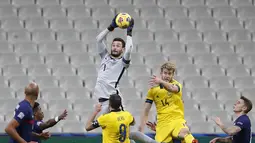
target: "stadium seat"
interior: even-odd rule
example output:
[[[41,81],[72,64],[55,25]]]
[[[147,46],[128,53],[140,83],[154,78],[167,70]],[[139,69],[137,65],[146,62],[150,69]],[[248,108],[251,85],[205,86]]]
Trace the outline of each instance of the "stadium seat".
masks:
[[[8,31],[9,30],[19,30],[24,28],[24,22],[18,19],[20,18],[17,17],[13,17],[9,18],[6,18],[2,20],[1,21],[1,26],[3,29]]]
[[[180,76],[184,78],[188,77],[199,76],[200,74],[200,70],[194,65],[184,65],[186,66],[182,66],[178,67],[177,72],[177,76]]]
[[[218,76],[216,77],[212,77],[210,80],[210,88],[211,88],[217,91],[218,90],[226,88],[231,88],[233,87],[233,83],[231,79],[230,81],[230,78],[226,76]]]
[[[77,70],[77,75],[81,77],[83,79],[90,76],[96,76],[97,74],[97,69],[95,65],[94,64],[88,65],[90,64],[87,65],[79,66]]]
[[[141,99],[140,91],[139,93],[136,89],[137,88],[120,88],[120,92],[123,98],[124,103],[126,100],[137,100]]]
[[[226,111],[233,114],[233,107],[236,102],[236,101],[237,99],[238,101],[238,98],[236,98],[236,100],[232,100],[229,100],[224,103],[225,105],[225,111]]]
[[[87,52],[87,48],[85,44],[84,44],[80,41],[73,41],[75,42],[65,43],[63,45],[63,52],[67,55],[72,56],[70,55],[82,54],[86,52]],[[85,62],[87,61],[82,61]],[[75,47],[75,51],[74,49]]]
[[[26,67],[39,64],[44,64],[44,57],[37,53],[32,54],[32,53],[30,54],[23,54],[21,57],[21,64],[24,64],[22,65]]]
[[[225,76],[225,71],[221,66],[217,65],[214,65],[210,66],[204,66],[202,69],[202,74],[203,76],[211,79],[213,77],[221,76]]]
[[[149,68],[144,65],[140,65],[142,66],[132,66],[127,69],[128,73],[128,76],[132,78],[133,79],[135,79],[140,76],[149,76],[151,75],[150,71],[151,72]]]
[[[58,99],[59,100],[50,99],[48,102],[48,110],[51,111],[56,111],[54,112],[60,111],[60,112],[64,110],[72,110],[72,104],[70,103],[71,102],[65,99],[60,99],[62,100]]]
[[[24,20],[27,20],[33,18],[38,18],[42,16],[42,12],[41,8],[36,5],[24,5],[22,6],[21,6],[18,13],[19,17],[20,18]]]
[[[67,122],[63,123],[63,127],[62,125],[63,129],[63,133],[82,133],[86,132],[84,127],[84,123],[82,122],[73,121],[71,122]]]
[[[47,67],[48,66],[44,64],[40,64],[38,65],[34,65],[30,66],[26,69],[28,69],[27,75],[30,76],[50,76],[51,74],[51,70]]]
[[[74,30],[72,29],[68,29],[64,30],[61,30],[56,33],[57,37],[57,41],[62,42],[60,43],[64,43],[78,41],[80,40],[80,34]]]
[[[166,53],[177,54],[181,54],[185,53],[185,45],[183,43],[177,42],[173,42],[169,43],[166,43],[161,45],[162,47],[162,53]]]
[[[192,124],[198,122],[205,122],[206,120],[206,116],[203,115],[203,113],[202,115],[200,111],[192,111],[188,112],[185,112],[185,120],[186,120],[188,124]]]
[[[249,41],[245,42],[241,42],[236,44],[236,53],[241,56],[244,56],[244,58],[247,58],[245,57],[247,54],[255,54],[255,52],[254,48],[255,44],[253,42]]]
[[[96,82],[97,78],[97,76],[93,75],[95,76],[89,76],[85,78],[81,78],[84,79],[85,83],[85,87],[89,89],[94,89],[95,87]]]
[[[222,20],[226,18],[233,18],[235,17],[235,13],[234,9],[230,6],[224,5],[219,5],[221,6],[214,7],[213,10],[214,16],[213,14],[214,18],[216,18],[218,20]],[[226,0],[225,1],[226,3]]]
[[[148,20],[158,18],[163,18],[163,11],[160,7],[159,9],[158,6],[154,5],[156,6],[151,6],[142,8],[141,14],[141,18],[145,20]],[[140,1],[142,0],[138,0]]]
[[[232,7],[237,8],[243,6],[247,6],[252,5],[252,1],[250,0],[231,0],[230,3],[230,4]]]
[[[219,28],[219,22],[216,20],[212,18],[199,18],[198,20],[197,18],[196,25],[197,23],[196,27],[198,31],[202,32],[209,31],[218,30]]]
[[[89,111],[87,112],[91,111],[91,108],[95,106],[93,105],[97,103],[95,102],[90,100],[86,100],[76,99],[78,100],[74,100],[73,103],[73,108],[75,112],[80,112]]]
[[[161,52],[160,50],[160,46],[158,45],[154,42],[145,42],[147,43],[142,43],[138,45],[137,50],[137,52],[146,58],[148,54],[149,55],[157,53],[155,54],[157,54]],[[135,50],[135,47],[133,47],[133,50]]]
[[[59,4],[58,0],[39,0],[35,1],[38,2],[36,4],[42,7],[49,6],[53,6],[51,5],[55,6],[53,5],[59,5]]]
[[[244,88],[242,92],[241,91],[242,96],[244,96],[252,100],[254,100],[255,98],[253,95],[255,90],[255,88],[253,87],[251,88]]]
[[[180,0],[158,0],[157,5],[158,3],[158,6],[162,8],[166,8],[172,6],[180,6],[181,4],[180,5]]]
[[[148,20],[148,28],[149,30],[154,32],[159,31],[169,30],[170,28],[170,23],[169,21],[164,19],[165,18],[156,17],[158,18],[155,18]],[[147,26],[144,25],[143,27],[141,26],[138,28],[140,29]],[[137,20],[134,21],[136,21],[136,25],[135,28],[137,25]]]
[[[61,0],[60,3],[63,7],[75,6],[79,5],[83,5],[84,1],[83,3],[83,0],[71,0],[73,1],[67,0]]]
[[[15,92],[10,88],[8,88],[8,81],[4,79],[2,78],[4,77],[0,77],[1,81],[2,79],[1,84],[1,88],[0,86],[1,91],[0,96],[0,100],[10,100],[8,99],[12,100],[10,99],[15,99]]]
[[[144,8],[154,6],[156,6],[156,1],[154,0],[134,0],[133,3],[134,6],[138,8]]]
[[[156,65],[158,65],[158,63],[164,63],[169,59],[166,57],[161,53],[155,53],[153,54],[147,55],[145,58],[145,63],[148,67],[152,68]],[[155,60],[156,59],[158,60]]]
[[[238,92],[236,88],[225,88],[223,89],[219,89],[217,92],[217,99],[222,102],[224,102],[228,100],[233,100],[231,99],[236,100],[239,96],[240,98],[240,92]]]
[[[2,114],[7,113],[11,111],[12,111],[12,116],[13,114],[13,110],[17,105],[19,101],[16,99],[7,99],[5,100],[0,100],[0,104],[1,104],[0,110]]]
[[[85,30],[96,29],[98,28],[98,21],[94,20],[91,18],[82,18],[84,19],[79,19],[74,21],[74,27],[76,31],[80,31],[80,32]],[[109,27],[109,22],[108,25]],[[105,26],[104,28],[106,28]],[[100,23],[101,25],[101,22]]]
[[[3,53],[12,53],[13,51],[13,45],[8,43],[9,42],[3,41],[1,42],[0,43],[0,51],[1,55]]]
[[[134,81],[127,76],[122,76],[122,77],[119,82],[120,84],[120,88],[130,88],[134,87]]]
[[[210,46],[207,44],[203,42],[190,42],[192,43],[187,43],[186,47],[187,51],[186,52],[190,55],[195,57],[197,55],[208,54],[210,51]]]
[[[196,29],[195,28],[194,29],[195,25],[194,21],[191,21],[191,20],[187,18],[188,19],[179,19],[172,21],[172,30],[173,28],[176,32],[185,31]]]
[[[147,92],[149,88],[148,81],[149,83],[150,76],[146,76],[142,75],[143,76],[140,76],[135,79],[135,86],[138,91],[142,92],[142,96],[146,96],[147,94]]]
[[[83,19],[84,18],[89,18],[91,15],[90,9],[85,7],[84,5],[76,5],[72,6],[68,6],[67,9],[67,18],[71,20]]]
[[[110,0],[109,3],[110,6],[116,8],[123,6],[126,6],[131,4],[131,0]]]
[[[35,43],[31,42],[23,42],[25,43],[21,42],[23,43],[15,43],[14,46],[14,52],[19,55],[28,54],[36,54],[37,52],[37,45]]]
[[[233,66],[235,67],[228,68],[226,74],[227,72],[227,76],[229,76],[233,78],[237,77],[241,77],[250,76],[250,70],[246,67],[242,65],[237,65],[239,66]]]
[[[248,76],[244,77],[237,77],[234,81],[234,87],[240,90],[240,89],[253,88],[255,87],[255,82],[254,78],[249,77],[251,76]]]
[[[44,18],[49,20],[52,19],[58,18],[62,18],[66,16],[66,13],[65,8],[64,10],[61,6],[57,5],[50,5],[52,6],[47,6],[43,8],[43,14]]]
[[[46,63],[49,67],[55,67],[57,65],[64,65],[69,63],[69,59],[68,56],[63,53],[53,53],[55,54],[51,53],[53,54],[47,54],[45,58],[46,60],[45,64]]]
[[[252,32],[255,32],[255,27],[254,29],[255,23],[255,19],[248,19],[244,21],[245,25],[245,29],[246,29]]]
[[[1,5],[0,8],[0,19],[12,17],[17,17],[17,9],[13,7],[11,6],[13,5],[7,5],[9,4],[5,5]]]
[[[10,0],[1,0],[0,2],[0,6],[3,6],[11,4]]]
[[[229,42],[236,44],[237,43],[241,42],[250,41],[251,39],[251,35],[249,31],[242,29],[238,30],[234,30],[230,31],[228,37],[229,35]]]
[[[190,112],[200,111],[199,110],[198,105],[197,101],[196,101],[192,99],[188,99],[184,100],[185,107],[184,105],[185,111],[184,109],[185,113]]]
[[[133,43],[137,43],[138,44],[142,43],[149,42],[153,41],[153,33],[148,31],[149,30],[141,30],[137,31],[134,31],[133,34]],[[157,39],[158,38],[155,38],[157,42],[158,42]]]
[[[107,6],[108,8],[107,1],[105,0],[101,1],[103,0],[86,0],[85,3],[86,6],[90,8],[98,7],[102,7],[105,6],[106,7]]]
[[[32,40],[37,43],[46,43],[51,42],[55,40],[55,33],[49,29],[37,29],[39,30],[34,30],[32,33]]]
[[[71,76],[76,75],[76,69],[75,69],[70,65],[66,64],[68,65],[59,65],[56,67],[52,67],[53,72],[52,75],[57,77],[66,76]]]
[[[212,17],[212,13],[211,9],[207,8],[209,7],[203,6],[193,6],[189,8],[189,18],[193,20],[203,19],[206,18],[210,18]]]
[[[226,36],[227,37],[225,33],[220,30],[215,30],[211,31],[208,31],[204,32],[204,41],[209,44],[222,42],[226,42],[227,41],[226,38],[227,40]]]
[[[3,69],[3,76],[7,77],[18,76],[25,76],[27,71],[26,72],[26,68],[25,68],[20,64],[16,64],[18,65],[12,65],[4,66]]]
[[[225,111],[208,111],[204,113],[204,115],[205,113],[208,119],[208,122],[211,123],[215,124],[214,123],[214,121],[212,119],[216,117],[219,117],[222,121],[222,122],[226,123],[227,122],[232,122],[232,116],[230,115]]]
[[[93,64],[94,61],[92,60],[94,60],[92,56],[86,53],[82,52],[79,54],[78,54],[70,56],[70,63],[75,67],[79,67],[81,66]],[[83,53],[85,54],[82,54]]]
[[[216,95],[214,91],[212,90],[214,89],[208,88],[197,88],[199,89],[194,89],[194,91],[192,93],[192,99],[193,99],[199,102],[203,102],[205,100],[214,100],[216,99]]]
[[[114,13],[114,9],[113,9],[109,7],[100,6],[100,7],[93,8],[93,12],[92,15],[93,19],[98,20],[106,18],[113,18],[115,16]]]
[[[52,54],[56,53],[60,53],[62,52],[62,48],[60,44],[55,41],[51,41],[53,42],[42,43],[38,44],[38,50],[41,55],[47,55],[52,53]]]
[[[144,57],[139,53],[131,53],[131,63],[130,61],[131,65],[140,65],[144,64]]]
[[[225,18],[227,19],[223,19],[221,22],[221,29],[226,32],[230,32],[232,30],[236,30],[243,29],[242,21],[241,23],[238,18]]]
[[[49,20],[50,28],[55,31],[57,31],[71,29],[73,24],[72,25],[72,21],[70,21],[66,18],[55,18],[51,20]]]
[[[217,56],[225,55],[230,54],[234,54],[234,46],[227,42],[222,42],[218,43],[212,43],[211,46],[211,53]]]
[[[184,82],[185,88],[190,89],[203,88],[207,88],[208,86],[208,81],[204,78],[206,77],[200,76],[191,76],[193,77],[189,77],[185,78]]]
[[[241,63],[241,58],[239,57],[235,54],[230,54],[226,55],[223,55],[219,56],[219,66],[220,64],[223,68],[227,68],[240,65]]]
[[[251,5],[247,5],[249,6],[241,6],[237,8],[238,14],[237,12],[237,16],[240,20],[253,19],[255,18],[254,16],[255,12],[255,11],[254,7]]]
[[[182,5],[186,7],[197,6],[203,6],[204,4],[204,0],[183,0],[182,3]]]
[[[2,53],[0,57],[0,64],[2,68],[4,66],[7,65],[19,64],[19,59],[20,58],[16,57],[15,53]]]
[[[215,100],[204,100],[199,103],[201,105],[199,106],[201,111],[203,112],[214,111],[219,111],[224,109],[224,105],[222,105],[219,101]]]
[[[54,88],[58,87],[58,82],[54,76],[36,76],[35,75],[34,80],[40,87],[40,89]]]
[[[8,41],[12,43],[21,42],[27,42],[31,40],[31,35],[27,30],[23,29],[18,29],[20,30],[9,30],[7,34]]]
[[[59,80],[59,87],[66,90],[70,88],[74,88],[76,87],[80,88],[78,87],[83,87],[83,81],[77,76],[61,76]]]
[[[173,20],[187,18],[187,10],[188,12],[187,8],[185,8],[181,6],[171,6],[166,8],[165,9],[165,18],[168,20]]]
[[[188,56],[188,55],[184,53],[176,54],[167,53],[169,56],[170,61],[175,62],[176,65],[179,66],[189,65],[192,64],[192,58]]]
[[[202,34],[195,30],[190,30],[188,31],[182,31],[178,34],[180,34],[179,41],[184,43],[195,42],[201,42],[202,40]]]
[[[25,25],[28,30],[31,31],[39,30],[43,29],[47,29],[48,27],[48,21],[43,19],[44,18],[37,17],[35,18],[30,18],[25,21]]]
[[[140,19],[139,9],[135,7],[131,6],[133,7],[129,6],[118,6],[120,7],[116,8],[116,12],[118,13],[123,12],[125,12],[132,16],[135,20],[136,22],[136,19]],[[111,19],[112,21],[112,18]]]
[[[217,57],[214,56],[214,55],[207,53],[209,54],[205,54],[197,55],[194,57],[194,64],[198,67],[210,66],[208,65],[213,66],[217,65]]]
[[[74,102],[76,100],[80,100],[78,99],[83,100],[90,100],[91,96],[90,98],[91,94],[90,96],[90,90],[86,88],[80,87],[77,87],[73,88],[68,88],[66,91],[66,97],[69,101]]]
[[[95,30],[91,29],[93,30],[86,30],[82,32],[81,33],[81,39],[83,43],[84,41],[84,44],[96,43],[96,38],[95,38],[99,33],[99,31],[94,29]]]
[[[55,100],[64,100],[65,98],[65,92],[60,88],[49,88],[41,90],[41,98],[46,101]]]
[[[228,1],[226,0],[206,0],[205,4],[209,7],[214,8],[214,7],[223,6],[228,6]]]

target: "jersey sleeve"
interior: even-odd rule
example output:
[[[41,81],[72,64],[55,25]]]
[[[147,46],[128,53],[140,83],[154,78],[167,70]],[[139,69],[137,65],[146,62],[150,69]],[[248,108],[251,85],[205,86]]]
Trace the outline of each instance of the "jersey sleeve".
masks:
[[[178,93],[181,92],[182,92],[182,85],[179,83],[174,84],[178,87]]]
[[[144,102],[148,103],[151,103],[152,105],[153,101],[153,89],[151,89],[153,88],[149,89],[147,94],[146,101]]]
[[[241,118],[237,120],[235,124],[235,126],[237,126],[241,128],[242,129],[246,127],[247,125],[248,127],[248,121],[245,119]]]
[[[17,105],[14,116],[14,119],[19,123],[21,123],[24,119],[25,121],[25,119],[28,115],[28,111],[25,107],[18,105]]]
[[[106,125],[107,120],[107,116],[103,115],[102,115],[100,116],[99,116],[97,120],[98,124],[98,126],[102,127],[103,129]]]
[[[136,121],[135,120],[132,114],[130,112],[129,115],[130,124],[132,124]]]
[[[40,121],[36,121],[38,122],[34,122],[34,126],[33,131],[37,132],[35,133],[42,132],[41,127],[40,129],[40,125],[44,122]]]

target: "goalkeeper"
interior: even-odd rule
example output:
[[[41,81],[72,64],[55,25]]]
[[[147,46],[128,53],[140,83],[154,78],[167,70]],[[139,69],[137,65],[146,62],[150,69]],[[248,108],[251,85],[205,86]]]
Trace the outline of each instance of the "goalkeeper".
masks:
[[[114,38],[111,44],[111,50],[109,54],[105,43],[105,39],[108,33],[112,32],[114,29],[118,27],[116,23],[116,20],[117,14],[113,19],[111,24],[96,37],[98,53],[100,55],[102,62],[101,60],[100,68],[98,72],[97,82],[96,83],[95,87],[94,94],[97,98],[99,103],[102,105],[100,114],[103,114],[109,112],[109,95],[116,94],[120,95],[121,97],[121,94],[119,90],[119,82],[124,72],[129,66],[131,58],[131,52],[133,47],[132,36],[132,32],[134,24],[134,20],[131,17],[130,24],[127,28],[127,35],[126,44],[123,39],[119,38]],[[149,137],[142,133],[137,131],[138,132],[131,132],[130,134],[130,138],[149,143],[154,143],[155,141]],[[122,104],[121,106],[122,110],[124,110]]]

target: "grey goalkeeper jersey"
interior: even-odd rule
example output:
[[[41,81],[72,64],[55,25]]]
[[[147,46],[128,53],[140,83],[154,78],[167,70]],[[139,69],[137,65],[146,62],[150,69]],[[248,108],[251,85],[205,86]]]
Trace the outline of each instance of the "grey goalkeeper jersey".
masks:
[[[95,86],[94,95],[98,98],[106,98],[108,99],[110,95],[119,92],[119,82],[126,68],[128,68],[130,61],[130,54],[133,46],[132,43],[132,37],[128,36],[127,37],[127,41],[124,54],[123,57],[119,58],[113,58],[108,52],[106,48],[106,46],[104,42],[105,37],[109,32],[107,29],[103,31],[97,36],[97,46],[101,59],[102,59],[98,73],[97,81]]]

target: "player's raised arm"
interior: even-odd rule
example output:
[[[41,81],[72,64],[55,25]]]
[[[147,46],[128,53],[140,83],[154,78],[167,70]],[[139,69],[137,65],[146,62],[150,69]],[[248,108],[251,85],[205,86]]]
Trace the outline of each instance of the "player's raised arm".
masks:
[[[133,47],[132,36],[132,32],[134,24],[134,20],[135,19],[131,18],[130,25],[127,29],[127,41],[126,39],[127,43],[126,41],[125,51],[123,57],[123,61],[125,64],[129,64],[129,63],[131,59],[131,54]]]
[[[97,115],[101,110],[101,104],[97,104],[96,107],[95,111],[93,113],[89,118],[86,124],[86,128],[85,126],[86,131],[90,131],[99,127],[99,125],[98,120],[95,120],[95,118]]]
[[[60,121],[64,119],[65,119],[66,115],[67,117],[67,112],[65,109],[64,112],[60,115],[52,119],[50,119],[47,121],[43,123],[42,122],[39,124],[39,128],[42,130],[44,130],[51,127],[55,125]]]
[[[148,92],[148,93],[144,106],[143,110],[140,124],[139,129],[139,131],[143,132],[144,128],[145,125],[148,119],[149,113],[152,106],[153,101],[153,97],[152,90],[151,88]]]
[[[150,83],[151,88],[152,87],[156,85],[161,85],[167,90],[171,92],[178,93],[180,90],[180,86],[178,85],[173,84],[165,81],[154,75],[153,75],[151,79],[149,85]]]
[[[221,122],[220,118],[217,117],[213,119],[216,124],[227,134],[231,136],[235,135],[236,134],[241,131],[241,129],[244,125],[246,123],[238,122],[237,125],[232,125],[234,126],[227,127]]]
[[[108,33],[112,31],[116,28],[118,27],[115,21],[117,14],[113,19],[111,25],[110,23],[109,27],[104,30],[100,33],[99,34],[96,38],[97,44],[96,43],[98,51],[101,58],[102,58],[107,54],[107,50],[106,45],[104,41]]]
[[[20,143],[27,143],[18,133],[15,129],[19,127],[21,122],[25,119],[26,113],[27,111],[24,109],[20,107],[19,108],[17,112],[15,112],[15,114],[14,118],[10,121],[5,129],[5,132],[12,138],[16,141]]]

